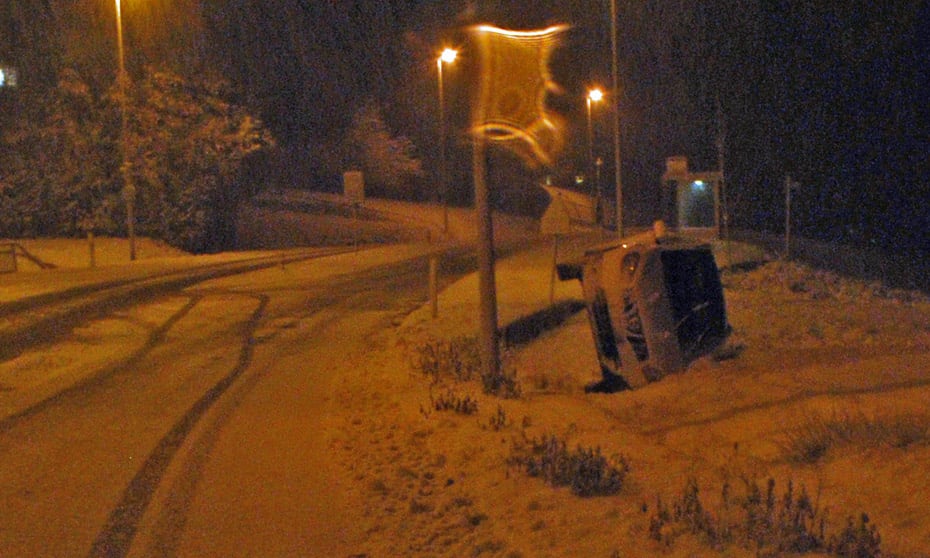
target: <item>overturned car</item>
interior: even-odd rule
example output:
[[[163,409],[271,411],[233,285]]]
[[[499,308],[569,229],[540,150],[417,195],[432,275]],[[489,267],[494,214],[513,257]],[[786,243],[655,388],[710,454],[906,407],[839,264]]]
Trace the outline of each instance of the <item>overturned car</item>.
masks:
[[[713,351],[725,341],[730,331],[719,273],[710,245],[647,233],[642,235],[597,246],[586,251],[581,260],[557,264],[560,280],[580,279],[603,378],[600,382],[587,387],[588,391],[609,392],[638,387],[684,369],[696,359]]]

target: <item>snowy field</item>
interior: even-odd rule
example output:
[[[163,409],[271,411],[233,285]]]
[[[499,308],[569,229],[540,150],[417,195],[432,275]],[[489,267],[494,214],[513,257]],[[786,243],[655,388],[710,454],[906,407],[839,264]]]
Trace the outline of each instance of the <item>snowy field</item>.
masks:
[[[802,500],[811,504],[810,530],[821,537],[838,555],[858,544],[866,551],[880,536],[883,555],[930,556],[930,523],[927,519],[930,485],[926,473],[930,460],[930,305],[924,296],[846,280],[789,263],[772,262],[752,271],[723,274],[729,315],[735,332],[726,358],[700,360],[684,372],[634,391],[605,395],[583,393],[583,385],[599,379],[590,330],[583,311],[532,342],[508,351],[508,361],[521,387],[521,397],[507,400],[484,394],[478,381],[432,380],[411,367],[418,349],[431,340],[475,335],[477,281],[470,275],[441,294],[437,320],[425,309],[416,312],[388,336],[368,379],[346,378],[340,395],[348,418],[333,442],[368,505],[359,518],[372,530],[370,556],[746,556],[791,554],[776,548],[778,526],[785,527]],[[570,448],[598,448],[602,455],[629,468],[621,488],[610,496],[578,497],[568,488],[550,486],[514,462],[523,447],[553,436]],[[497,272],[502,322],[548,306],[549,268],[545,249],[501,261]],[[474,414],[437,409],[437,400],[475,400]],[[558,300],[577,300],[582,297],[576,281],[557,285]],[[753,486],[762,492],[754,508]]]
[[[742,556],[791,555],[790,548],[820,548],[821,555],[879,542],[884,556],[930,557],[930,476],[930,300],[916,292],[891,290],[776,260],[749,271],[723,272],[728,315],[734,331],[726,352],[697,361],[688,370],[634,391],[606,395],[584,393],[583,386],[599,378],[591,333],[584,312],[577,312],[533,341],[505,350],[505,369],[514,372],[520,396],[505,398],[483,393],[480,380],[426,375],[419,368],[418,355],[430,344],[473,337],[477,328],[477,279],[469,274],[440,293],[437,319],[425,304],[374,340],[364,373],[339,377],[332,395],[340,412],[329,435],[332,456],[361,506],[350,520],[368,533],[364,556]],[[609,494],[583,497],[530,473],[525,453],[547,438],[563,442],[567,451],[590,449],[622,475]],[[497,262],[498,310],[502,324],[550,307],[551,251],[545,243]],[[85,265],[87,243],[23,241],[30,252],[61,267]],[[97,263],[120,263],[128,252],[120,240],[96,239]],[[573,281],[555,283],[556,302],[581,301],[580,284]],[[144,244],[139,254],[170,258],[180,255],[163,246]],[[834,547],[797,546],[805,533]],[[719,263],[734,252],[717,249]],[[441,402],[472,402],[456,409]]]

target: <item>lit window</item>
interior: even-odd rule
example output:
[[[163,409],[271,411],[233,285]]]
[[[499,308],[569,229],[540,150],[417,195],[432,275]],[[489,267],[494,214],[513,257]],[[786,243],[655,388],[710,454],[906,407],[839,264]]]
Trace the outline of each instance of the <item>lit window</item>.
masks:
[[[0,87],[5,87],[12,88],[17,85],[17,75],[15,69],[8,66],[4,66],[0,65]]]

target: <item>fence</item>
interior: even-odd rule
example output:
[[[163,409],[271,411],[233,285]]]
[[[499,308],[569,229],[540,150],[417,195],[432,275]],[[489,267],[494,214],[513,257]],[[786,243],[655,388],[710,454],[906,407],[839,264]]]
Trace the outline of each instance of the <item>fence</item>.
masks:
[[[17,272],[16,249],[16,245],[13,243],[0,243],[0,273]]]
[[[49,269],[57,267],[41,260],[30,253],[21,245],[15,242],[0,242],[0,273],[18,272],[18,267],[17,256],[24,258],[37,266],[41,269]]]
[[[895,253],[866,246],[852,246],[795,237],[791,237],[790,258],[818,268],[828,270],[847,276],[865,280],[878,281],[891,288],[915,289],[930,294],[930,254],[917,251],[905,251]],[[782,254],[784,250],[784,236],[773,233],[764,233],[741,230],[730,231],[731,239],[760,245],[774,254]]]

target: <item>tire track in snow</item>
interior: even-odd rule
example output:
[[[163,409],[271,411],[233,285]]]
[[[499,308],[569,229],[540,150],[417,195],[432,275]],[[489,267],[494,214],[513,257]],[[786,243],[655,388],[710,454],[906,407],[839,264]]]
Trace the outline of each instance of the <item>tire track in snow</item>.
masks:
[[[192,295],[184,306],[177,311],[150,333],[144,345],[123,360],[104,368],[98,372],[89,376],[46,398],[0,420],[0,432],[4,432],[13,427],[22,420],[42,412],[63,399],[74,395],[101,384],[105,381],[119,374],[132,369],[157,346],[162,343],[168,331],[176,324],[190,313],[202,299],[203,295]]]
[[[111,513],[105,525],[98,535],[88,554],[90,558],[105,557],[123,557],[128,553],[140,521],[146,510],[161,479],[176,453],[188,435],[202,417],[248,368],[254,352],[253,336],[271,298],[266,295],[253,295],[260,303],[245,324],[241,351],[235,368],[201,396],[158,443],[125,489],[120,501]]]

